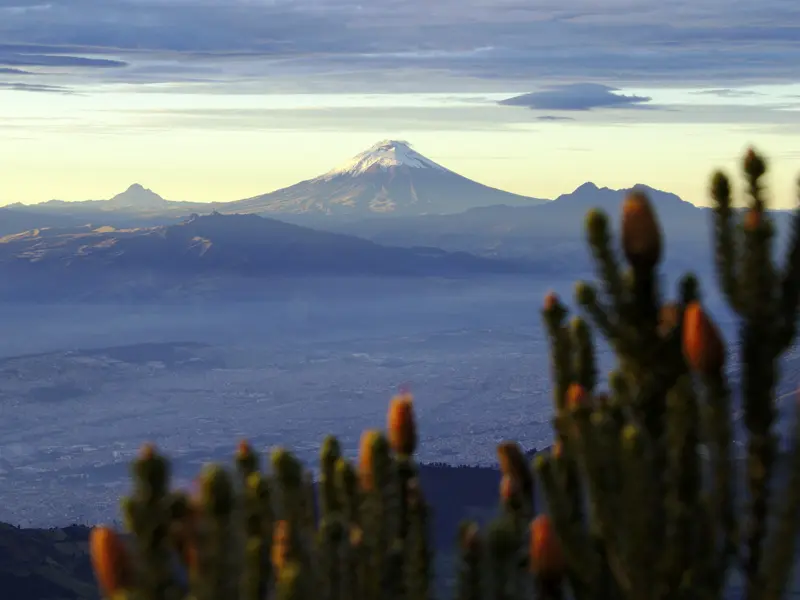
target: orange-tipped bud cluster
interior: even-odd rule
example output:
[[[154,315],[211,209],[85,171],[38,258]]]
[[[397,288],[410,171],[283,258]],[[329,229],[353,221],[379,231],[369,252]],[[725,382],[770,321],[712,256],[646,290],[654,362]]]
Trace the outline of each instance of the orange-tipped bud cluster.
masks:
[[[519,476],[523,472],[527,472],[527,467],[524,454],[518,444],[514,442],[507,441],[499,444],[497,448],[497,454],[501,472],[506,475]]]
[[[543,514],[536,517],[530,524],[530,547],[529,551],[530,569],[536,576],[546,580],[560,579],[564,575],[566,566],[561,546],[549,516]]]
[[[554,291],[549,291],[545,296],[543,307],[545,311],[549,311],[553,309],[558,306],[559,302],[558,297]]]
[[[559,439],[552,445],[551,451],[552,457],[558,460],[563,456],[563,444]]]
[[[271,561],[273,566],[276,571],[281,571],[287,565],[291,549],[291,534],[289,521],[284,520],[280,520],[275,523],[271,551]]]
[[[515,477],[508,475],[503,475],[501,479],[500,490],[500,496],[504,505],[511,505],[519,500],[520,492],[519,484]]]
[[[654,268],[661,258],[662,248],[662,234],[655,213],[647,196],[639,190],[632,190],[625,199],[622,206],[622,222],[621,233],[623,250],[628,261],[634,268]]]
[[[248,441],[243,439],[238,443],[237,448],[236,454],[237,458],[247,458],[253,456],[253,451],[252,447]]]
[[[359,457],[358,472],[360,485],[363,491],[373,491],[375,487],[375,465],[374,446],[381,434],[376,430],[365,430],[360,439]]]
[[[497,450],[498,460],[502,474],[514,480],[518,488],[527,499],[532,500],[533,486],[533,477],[524,453],[518,443],[506,441],[498,445]]]
[[[566,406],[567,410],[572,411],[578,410],[578,409],[588,405],[590,398],[584,387],[577,383],[571,383],[567,390],[566,397]]]
[[[139,452],[139,458],[142,460],[151,460],[155,458],[156,454],[156,449],[154,444],[149,442],[142,445]]]
[[[241,440],[237,447],[235,458],[239,468],[246,477],[248,474],[258,470],[258,458],[250,443],[246,440]]]
[[[392,450],[398,454],[407,456],[413,454],[416,448],[417,440],[417,434],[413,406],[413,396],[405,391],[391,400],[388,416],[388,438]]]
[[[92,528],[89,540],[90,554],[93,567],[98,584],[103,594],[107,597],[112,597],[118,592],[128,587],[132,581],[132,567],[129,556],[123,542],[119,536],[113,529],[103,526]]]
[[[744,230],[751,232],[756,231],[760,226],[762,218],[762,211],[755,208],[751,208],[746,211],[744,218]]]
[[[719,373],[723,367],[726,356],[724,344],[717,328],[705,313],[699,302],[693,301],[685,308],[683,324],[683,354],[689,366],[694,370],[705,375],[713,375]]]

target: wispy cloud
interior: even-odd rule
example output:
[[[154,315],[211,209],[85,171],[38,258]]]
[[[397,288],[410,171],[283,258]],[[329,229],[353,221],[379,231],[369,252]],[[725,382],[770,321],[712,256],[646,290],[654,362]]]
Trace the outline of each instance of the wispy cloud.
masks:
[[[50,67],[105,68],[111,68],[128,66],[126,62],[116,60],[65,55],[61,54],[24,54],[6,51],[0,46],[0,64],[12,67]]]
[[[435,7],[427,0],[378,0],[368,3],[343,0],[97,0],[0,0],[0,68],[28,67],[37,69],[36,77],[67,76],[72,86],[127,82],[135,85],[181,83],[185,90],[232,90],[338,92],[503,91],[578,81],[592,81],[616,86],[680,84],[732,89],[759,82],[785,83],[798,80],[796,66],[800,60],[800,4],[784,0],[762,0],[758,3],[733,3],[720,0],[678,0],[667,3],[654,0],[544,0],[534,3],[521,0],[437,0]],[[375,77],[388,71],[396,77]]]
[[[32,72],[20,69],[8,67],[0,67],[0,75],[28,75]]]
[[[76,93],[67,87],[53,85],[18,82],[0,82],[0,89],[6,89],[18,91],[41,92],[68,94],[72,94]]]
[[[536,92],[527,93],[500,101],[502,105],[527,107],[532,109],[545,110],[585,111],[597,108],[639,108],[645,103],[651,101],[650,97],[617,94],[618,89],[600,84],[586,83],[577,83],[558,86]]]
[[[562,116],[548,115],[537,116],[537,120],[550,122],[573,121],[576,119],[570,117]]]
[[[698,95],[714,96],[722,98],[743,98],[760,97],[765,94],[752,90],[723,88],[721,89],[698,90],[691,93]]]

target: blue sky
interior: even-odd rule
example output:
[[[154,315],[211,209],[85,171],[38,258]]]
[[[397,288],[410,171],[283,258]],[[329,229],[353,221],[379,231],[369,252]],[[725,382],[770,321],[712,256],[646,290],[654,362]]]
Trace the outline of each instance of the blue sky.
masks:
[[[614,188],[644,182],[704,204],[709,172],[718,165],[735,171],[743,149],[753,142],[772,159],[771,180],[776,205],[791,205],[800,160],[800,4],[795,0],[672,0],[371,0],[0,0],[0,203],[107,198],[137,181],[174,200],[237,200],[323,173],[382,138],[405,139],[430,158],[483,183],[538,197],[554,197],[588,180]]]

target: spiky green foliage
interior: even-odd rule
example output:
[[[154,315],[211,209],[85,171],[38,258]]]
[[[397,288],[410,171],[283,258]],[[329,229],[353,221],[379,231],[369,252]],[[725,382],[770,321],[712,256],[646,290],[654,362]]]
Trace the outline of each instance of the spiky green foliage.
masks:
[[[575,295],[586,316],[567,321],[568,309],[552,294],[545,299],[543,315],[552,348],[555,445],[550,453],[537,456],[531,468],[517,444],[505,442],[497,449],[503,475],[497,518],[482,532],[475,523],[465,523],[458,535],[459,555],[455,595],[460,600],[574,599],[621,600],[721,599],[731,569],[742,571],[747,600],[776,600],[783,596],[792,566],[800,516],[800,416],[791,443],[788,487],[770,499],[770,482],[777,460],[775,391],[778,359],[794,341],[800,286],[800,210],[796,212],[786,263],[780,267],[771,260],[772,228],[760,182],[765,170],[764,159],[749,151],[744,164],[750,203],[738,228],[726,176],[717,173],[712,182],[718,270],[721,288],[740,319],[741,400],[747,432],[746,509],[741,515],[734,498],[731,391],[723,368],[728,350],[701,303],[699,283],[691,274],[682,279],[675,302],[664,302],[657,282],[663,243],[653,208],[641,192],[633,192],[623,203],[621,230],[622,252],[630,268],[622,272],[606,215],[594,210],[587,217],[588,242],[598,265],[599,286],[579,282]],[[413,455],[417,439],[409,395],[403,395],[390,405],[388,435],[374,430],[363,435],[357,467],[345,459],[334,437],[322,443],[319,480],[314,487],[305,468],[287,450],[274,449],[268,471],[247,443],[238,448],[235,475],[216,465],[203,471],[196,496],[170,490],[168,462],[149,447],[134,464],[134,492],[122,505],[134,543],[128,554],[106,530],[94,560],[108,595],[117,600],[429,600],[433,560],[428,531],[430,512],[419,484]],[[608,378],[608,391],[599,390],[590,320],[610,344],[619,364]],[[537,510],[535,487],[542,488],[547,511]]]
[[[795,211],[792,236],[784,266],[775,265],[771,250],[774,230],[761,185],[766,163],[752,150],[743,160],[749,201],[744,212],[733,210],[728,177],[715,173],[712,183],[717,270],[722,291],[739,318],[740,394],[747,433],[746,506],[743,513],[736,508],[732,446],[731,392],[723,366],[728,351],[701,303],[699,283],[691,274],[682,279],[675,302],[664,302],[657,280],[662,234],[647,198],[635,191],[624,201],[621,225],[622,248],[629,267],[624,273],[614,251],[608,218],[595,210],[587,218],[588,238],[601,280],[600,286],[578,283],[576,300],[616,353],[619,367],[609,376],[609,392],[593,391],[591,342],[582,319],[565,324],[566,310],[555,298],[548,299],[543,314],[552,345],[556,413],[554,424],[563,452],[562,458],[542,457],[537,465],[570,566],[571,581],[575,596],[664,600],[675,598],[721,598],[731,568],[742,570],[746,599],[777,599],[784,594],[792,564],[800,514],[800,420],[791,440],[791,475],[785,490],[770,504],[770,483],[778,456],[774,428],[778,359],[794,341],[800,285],[800,211]],[[566,407],[569,385],[582,385],[586,399],[578,406]],[[580,472],[578,493],[571,474]],[[585,514],[566,507],[587,506]]]

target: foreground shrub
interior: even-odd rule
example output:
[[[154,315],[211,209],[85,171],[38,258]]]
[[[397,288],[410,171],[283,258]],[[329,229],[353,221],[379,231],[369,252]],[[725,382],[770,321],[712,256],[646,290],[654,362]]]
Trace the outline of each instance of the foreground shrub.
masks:
[[[499,514],[483,533],[475,523],[465,523],[458,534],[459,562],[456,596],[463,600],[541,598],[660,600],[722,598],[730,571],[740,570],[747,599],[776,600],[784,595],[793,564],[800,511],[800,420],[788,445],[788,480],[773,499],[771,485],[779,457],[775,423],[778,362],[795,339],[800,282],[800,211],[795,211],[787,256],[782,266],[772,260],[774,231],[761,188],[764,160],[751,150],[743,160],[749,200],[743,216],[732,208],[730,183],[722,173],[713,177],[716,264],[722,293],[739,318],[740,398],[747,435],[744,509],[738,509],[732,451],[732,398],[724,367],[728,352],[720,333],[704,306],[696,278],[684,276],[674,302],[663,302],[657,272],[663,249],[662,233],[652,206],[643,192],[631,191],[622,206],[621,243],[628,269],[623,272],[615,252],[606,215],[592,210],[587,217],[588,241],[599,268],[600,287],[578,283],[575,299],[618,356],[618,368],[609,375],[609,390],[598,390],[591,329],[581,317],[567,321],[567,310],[555,295],[546,296],[543,315],[552,348],[555,443],[549,453],[536,455],[532,469],[518,445],[504,442],[497,450],[502,473]],[[429,513],[413,457],[417,439],[411,397],[403,394],[390,405],[387,432],[369,431],[363,435],[357,465],[346,460],[332,436],[322,443],[318,483],[286,449],[273,450],[269,472],[249,444],[239,445],[234,474],[217,465],[204,469],[196,496],[170,489],[168,461],[147,445],[134,464],[134,490],[122,503],[131,545],[107,528],[94,529],[91,546],[96,573],[104,594],[115,600],[261,600],[424,600],[430,598],[434,563],[428,535]],[[541,487],[547,508],[536,506],[535,484]]]

